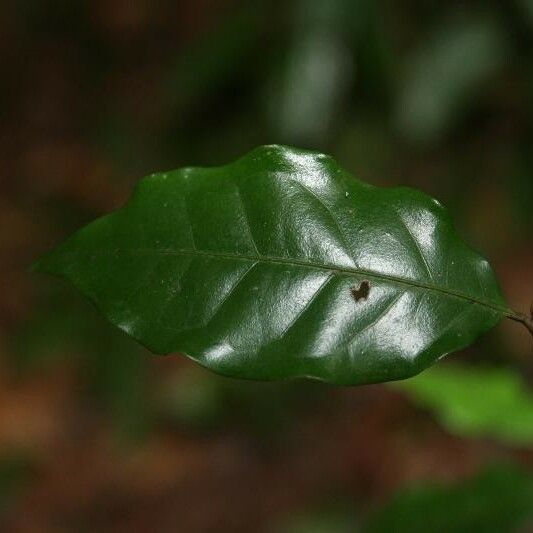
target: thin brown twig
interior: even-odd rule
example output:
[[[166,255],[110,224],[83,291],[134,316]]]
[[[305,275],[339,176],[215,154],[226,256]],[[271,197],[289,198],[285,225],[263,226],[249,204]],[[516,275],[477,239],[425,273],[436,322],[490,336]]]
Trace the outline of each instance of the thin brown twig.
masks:
[[[528,330],[533,337],[533,301],[530,307],[530,315],[528,316],[524,314],[520,313],[514,313],[513,315],[509,315],[508,318],[523,324]]]

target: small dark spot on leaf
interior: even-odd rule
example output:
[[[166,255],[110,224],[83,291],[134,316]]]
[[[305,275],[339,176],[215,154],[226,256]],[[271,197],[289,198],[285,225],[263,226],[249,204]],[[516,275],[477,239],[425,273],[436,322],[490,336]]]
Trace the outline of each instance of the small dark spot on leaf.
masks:
[[[369,282],[365,280],[360,283],[359,287],[352,287],[350,290],[353,297],[356,302],[360,301],[361,299],[366,300],[369,294],[370,288]]]

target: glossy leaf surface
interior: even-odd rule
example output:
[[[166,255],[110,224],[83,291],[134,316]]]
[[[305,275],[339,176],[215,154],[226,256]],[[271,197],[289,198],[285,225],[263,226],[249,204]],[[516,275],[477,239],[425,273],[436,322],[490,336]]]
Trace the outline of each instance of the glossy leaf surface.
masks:
[[[354,384],[392,380],[414,375],[448,352],[464,347],[506,314],[507,308],[488,263],[464,244],[455,231],[446,211],[439,203],[419,191],[407,188],[378,188],[356,180],[328,156],[280,146],[262,146],[230,165],[214,168],[184,168],[171,172],[154,174],[141,181],[127,206],[86,226],[40,262],[37,269],[64,276],[95,302],[108,319],[156,353],[182,352],[212,370],[230,376],[257,379],[273,379],[308,376],[339,384]]]

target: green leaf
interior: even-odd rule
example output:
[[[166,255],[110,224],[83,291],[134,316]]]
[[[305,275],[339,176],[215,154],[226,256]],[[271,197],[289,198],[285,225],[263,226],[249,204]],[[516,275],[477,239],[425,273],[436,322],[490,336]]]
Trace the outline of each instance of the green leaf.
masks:
[[[411,140],[425,143],[438,140],[451,126],[466,115],[462,111],[483,94],[483,87],[506,62],[506,43],[498,23],[490,18],[481,16],[480,18],[451,20],[447,22],[429,39],[423,41],[423,46],[414,53],[411,67],[400,91],[396,107],[396,118],[401,132]]]
[[[444,365],[426,372],[422,375],[395,385],[408,394],[415,403],[431,410],[435,413],[442,425],[452,433],[467,437],[489,437],[509,444],[526,446],[533,443],[533,395],[529,392],[525,383],[519,374],[511,370],[503,368],[467,368],[456,365]]]
[[[399,379],[414,375],[446,353],[464,347],[509,312],[488,263],[459,239],[445,209],[436,201],[418,191],[407,188],[377,188],[354,179],[329,156],[280,146],[262,146],[231,164],[216,168],[187,168],[149,176],[140,182],[127,206],[88,225],[37,264],[37,269],[66,277],[95,302],[109,320],[157,353],[183,352],[201,364],[223,375],[264,380],[308,376],[339,384],[356,384]]]
[[[495,533],[517,531],[529,531],[533,517],[533,476],[514,465],[493,465],[473,478],[451,486],[433,484],[405,489],[397,494],[392,500],[372,516],[363,531],[367,533],[393,532],[398,533],[437,533],[481,531],[485,533]]]

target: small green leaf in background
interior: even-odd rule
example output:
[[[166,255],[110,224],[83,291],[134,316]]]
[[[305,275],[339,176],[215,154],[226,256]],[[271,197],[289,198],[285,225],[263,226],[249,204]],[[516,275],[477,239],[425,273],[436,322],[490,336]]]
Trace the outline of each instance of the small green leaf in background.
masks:
[[[216,377],[198,368],[192,369],[182,369],[178,372],[171,374],[160,384],[157,393],[156,403],[161,417],[170,421],[197,429],[210,429],[226,417],[223,390]]]
[[[469,533],[473,532],[498,533],[517,531],[531,531],[533,512],[533,476],[517,467],[511,466],[493,466],[472,479],[450,486],[430,484],[415,488],[403,489],[387,504],[375,512],[363,530],[366,533]]]
[[[295,517],[291,523],[276,533],[353,533],[358,530],[354,525],[353,520],[349,517],[315,513],[315,514],[308,516]]]
[[[326,2],[309,2],[301,0],[295,4],[295,18],[297,22],[290,51],[278,91],[279,96],[271,99],[271,116],[275,127],[282,139],[297,142],[306,142],[315,145],[324,142],[351,80],[353,60],[341,30],[350,19],[349,14],[353,6],[345,0],[330,0]]]
[[[442,425],[452,433],[467,437],[489,437],[513,445],[533,445],[533,395],[528,389],[521,376],[515,371],[503,368],[469,368],[457,365],[440,365],[417,377],[392,385],[406,393],[414,403],[432,411]]]
[[[360,530],[358,517],[353,506],[349,501],[343,500],[334,504],[320,504],[315,508],[306,512],[300,512],[286,519],[284,523],[279,527],[273,529],[271,533],[355,533]]]
[[[95,409],[104,408],[112,417],[116,433],[127,440],[136,440],[144,436],[148,428],[146,400],[146,351],[128,336],[112,327],[96,310],[71,287],[51,278],[47,284],[42,284],[33,315],[19,328],[12,340],[12,348],[14,356],[10,362],[14,370],[22,376],[26,373],[42,371],[66,361],[72,363],[74,359],[82,366],[83,384],[80,388],[91,398],[88,402]]]
[[[503,64],[506,52],[505,41],[496,22],[488,18],[480,18],[469,20],[453,20],[439,29],[423,48],[417,49],[399,95],[396,107],[397,122],[401,132],[408,138],[415,141],[424,142],[438,140],[457,119],[462,111],[472,99],[479,98],[480,89]]]
[[[245,428],[247,433],[257,439],[261,446],[267,446],[283,441],[294,420],[299,418],[300,414],[316,408],[327,389],[316,382],[304,381],[295,383],[287,382],[270,382],[260,383],[241,380],[223,378],[198,366],[180,367],[173,372],[168,373],[158,386],[154,403],[158,419],[162,422],[174,427],[179,427],[198,432],[209,432],[222,429],[226,432],[229,427]]]
[[[38,270],[64,276],[93,301],[110,321],[159,355],[181,351],[209,369],[231,377],[270,380],[297,377],[311,377],[338,384],[358,384],[406,378],[423,370],[443,355],[466,346],[505,316],[514,315],[507,307],[489,263],[460,240],[444,207],[435,200],[414,188],[378,188],[355,179],[327,155],[275,145],[259,147],[230,165],[210,168],[189,168],[151,175],[140,182],[131,200],[121,209],[86,226],[36,265]]]

